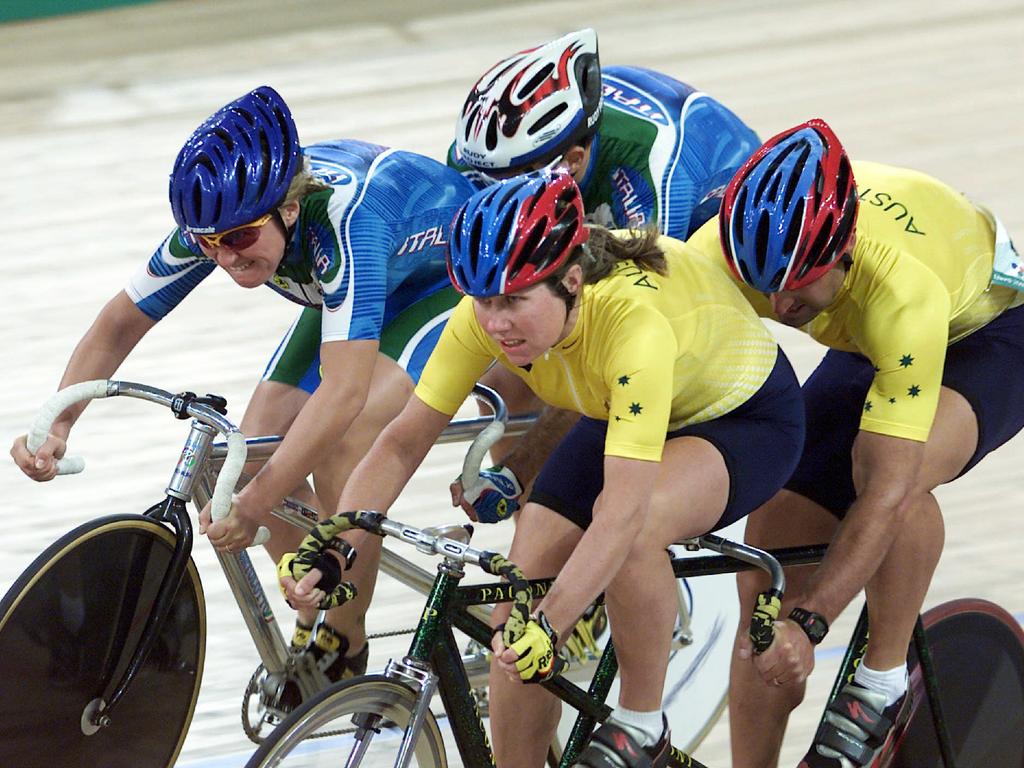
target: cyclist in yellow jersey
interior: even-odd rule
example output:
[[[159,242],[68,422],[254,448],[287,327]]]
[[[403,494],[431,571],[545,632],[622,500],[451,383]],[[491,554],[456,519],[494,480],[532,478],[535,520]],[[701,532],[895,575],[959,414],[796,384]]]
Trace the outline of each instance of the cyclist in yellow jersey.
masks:
[[[667,766],[669,734],[661,712],[661,698],[677,608],[674,579],[665,549],[670,543],[727,525],[771,498],[788,478],[800,454],[803,437],[803,404],[792,368],[747,301],[716,265],[689,255],[686,245],[652,232],[639,236],[585,225],[580,189],[566,172],[540,171],[500,182],[472,196],[456,216],[450,240],[449,267],[454,284],[467,295],[456,308],[410,402],[354,472],[341,497],[341,509],[387,509],[479,377],[496,361],[528,384],[545,402],[583,415],[547,461],[520,516],[510,557],[529,577],[558,576],[528,622],[522,639],[507,649],[496,632],[490,686],[491,735],[500,766],[542,766],[558,720],[558,701],[542,687],[522,684],[542,681],[559,670],[559,637],[567,637],[582,612],[604,591],[621,668],[620,706],[596,733],[579,766]],[[492,621],[504,622],[508,606],[498,606]],[[311,573],[295,589],[306,590],[318,577]]]
[[[918,172],[871,163],[851,163],[827,124],[814,119],[770,139],[736,175],[726,191],[720,217],[699,230],[688,243],[731,269],[759,314],[802,329],[831,349],[804,385],[808,432],[802,461],[783,491],[747,519],[747,538],[753,545],[774,547],[831,540],[829,555],[817,570],[795,569],[788,579],[790,621],[779,622],[774,647],[751,663],[744,639],[738,637],[730,691],[733,760],[737,768],[776,765],[788,713],[802,700],[805,679],[813,667],[813,646],[860,588],[866,589],[871,635],[865,659],[836,701],[801,765],[807,768],[848,768],[871,764],[895,738],[909,711],[905,659],[914,624],[944,542],[941,513],[931,490],[965,472],[1024,427],[1024,312],[1021,294],[1010,286],[1021,264],[998,220],[941,182]],[[740,578],[741,599],[751,602],[759,579],[746,575]]]

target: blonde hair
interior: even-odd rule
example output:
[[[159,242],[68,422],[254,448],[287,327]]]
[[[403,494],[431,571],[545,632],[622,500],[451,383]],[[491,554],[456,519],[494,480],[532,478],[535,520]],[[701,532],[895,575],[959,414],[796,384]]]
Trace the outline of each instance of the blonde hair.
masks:
[[[302,166],[295,174],[290,183],[284,199],[278,207],[283,207],[291,203],[300,201],[307,196],[321,190],[330,189],[329,185],[312,174],[308,158],[302,157]]]

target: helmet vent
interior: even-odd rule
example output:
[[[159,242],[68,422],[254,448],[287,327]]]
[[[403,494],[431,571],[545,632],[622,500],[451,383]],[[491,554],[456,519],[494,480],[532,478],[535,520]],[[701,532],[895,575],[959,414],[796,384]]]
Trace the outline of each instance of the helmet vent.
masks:
[[[755,235],[754,250],[756,263],[756,267],[758,274],[763,273],[766,264],[767,254],[770,244],[769,234],[770,230],[770,217],[767,211],[762,211],[759,217]]]
[[[509,247],[510,236],[517,216],[517,206],[504,206],[504,212],[495,239],[495,243],[499,249],[505,249]]]
[[[804,274],[813,267],[828,265],[833,259],[833,249],[829,247],[830,236],[835,222],[834,216],[830,214],[819,230],[808,252],[808,256],[801,268],[798,278]]]
[[[270,180],[272,171],[276,170],[271,149],[268,143],[266,136],[261,133],[260,138],[260,148],[263,160],[260,164],[260,179],[257,191],[261,199],[271,186]],[[273,204],[281,201],[274,201]]]
[[[476,102],[465,121],[464,130],[464,141],[469,142],[471,130],[476,121],[481,110],[481,106],[479,102]]]
[[[800,233],[803,227],[803,221],[805,213],[805,202],[804,198],[800,198],[795,205],[791,216],[783,245],[783,253],[788,257],[794,253]]]
[[[744,243],[745,231],[745,227],[742,226],[743,218],[742,212],[746,210],[749,186],[743,185],[737,198],[734,205],[734,210],[741,213],[732,217],[733,224],[732,231],[737,244],[742,247]]]
[[[794,148],[792,145],[781,149],[764,171],[754,193],[754,197],[757,202],[763,200],[765,189],[770,180],[775,176],[776,172],[781,165],[792,152]]]
[[[525,99],[536,91],[542,83],[548,79],[554,69],[554,64],[549,62],[543,67],[520,88],[516,95],[517,99],[521,100]]]
[[[790,173],[788,176],[788,183],[783,198],[783,205],[784,209],[788,209],[792,202],[798,185],[800,180],[800,173]],[[805,166],[810,149],[805,143],[796,164],[797,169],[801,169]],[[801,216],[802,214],[802,201],[801,203]]]
[[[493,151],[497,145],[498,138],[497,134],[498,130],[497,122],[498,118],[497,112],[492,112],[486,128],[486,146],[489,151]]]
[[[214,135],[222,141],[227,152],[230,153],[234,151],[235,145],[234,140],[229,132],[222,128],[218,128],[214,131]]]
[[[473,222],[470,234],[469,242],[467,251],[469,255],[470,268],[474,273],[477,267],[478,255],[482,246],[482,233],[484,221],[482,217],[476,217]]]
[[[564,102],[557,105],[543,115],[527,129],[527,135],[533,136],[542,130],[570,107]]]
[[[551,249],[543,248],[544,242],[544,234],[548,224],[547,216],[538,219],[519,249],[523,257],[517,261],[520,267],[529,264],[533,265],[535,271],[540,271],[547,263],[546,254]],[[511,273],[509,279],[515,276]],[[516,275],[520,269],[516,269]]]

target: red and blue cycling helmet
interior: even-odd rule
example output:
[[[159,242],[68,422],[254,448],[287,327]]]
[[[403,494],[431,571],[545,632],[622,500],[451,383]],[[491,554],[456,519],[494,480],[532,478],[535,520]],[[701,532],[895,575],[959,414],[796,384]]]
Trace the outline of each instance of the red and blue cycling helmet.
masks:
[[[584,222],[584,210],[581,193],[571,175],[564,171],[542,170],[501,181],[478,192],[468,199],[454,218],[448,251],[448,270],[452,282],[461,293],[480,298],[513,293],[541,281],[550,276],[570,258],[576,248],[588,241],[589,233]]]
[[[854,233],[859,199],[849,158],[833,131],[823,120],[814,119],[772,137],[745,162],[728,185],[723,198],[719,220],[721,246],[730,267],[746,283],[757,290],[766,293],[797,289],[821,277],[845,252]]]
[[[261,86],[224,106],[197,128],[179,152],[170,176],[169,197],[174,219],[182,232],[190,234],[209,234],[223,232],[249,223],[272,211],[283,202],[292,179],[301,166],[301,152],[296,127],[288,107],[279,94],[270,86]]]

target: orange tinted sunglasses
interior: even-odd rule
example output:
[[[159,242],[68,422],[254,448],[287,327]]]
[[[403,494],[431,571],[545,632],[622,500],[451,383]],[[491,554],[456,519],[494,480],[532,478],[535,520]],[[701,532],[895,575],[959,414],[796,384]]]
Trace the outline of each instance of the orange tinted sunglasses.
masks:
[[[223,246],[233,251],[244,250],[257,242],[261,234],[262,227],[273,218],[275,213],[271,212],[249,223],[219,233],[195,235],[196,239],[204,246],[211,249]]]

